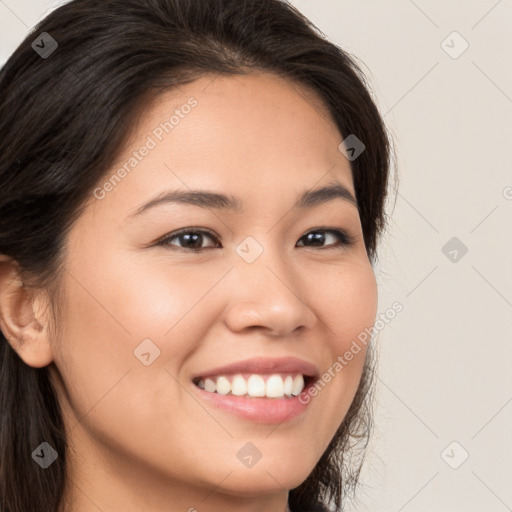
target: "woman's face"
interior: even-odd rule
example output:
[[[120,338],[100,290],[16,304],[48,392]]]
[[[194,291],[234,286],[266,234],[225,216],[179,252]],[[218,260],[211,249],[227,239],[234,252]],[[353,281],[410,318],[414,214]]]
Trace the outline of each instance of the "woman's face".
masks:
[[[64,306],[59,310],[62,336],[52,341],[55,367],[51,370],[62,403],[71,449],[69,461],[75,499],[87,509],[118,510],[169,510],[169,502],[178,510],[229,510],[249,503],[283,504],[288,491],[304,481],[322,455],[350,406],[360,380],[366,352],[363,347],[341,371],[333,372],[333,364],[346,352],[359,333],[374,324],[377,305],[376,280],[365,249],[357,206],[342,194],[311,195],[312,191],[337,183],[355,197],[349,162],[338,148],[342,138],[323,106],[303,88],[268,74],[252,74],[247,76],[204,78],[162,95],[143,112],[130,140],[69,233],[63,282]],[[319,377],[330,369],[334,377],[307,403],[290,393],[290,379],[300,392],[300,374]],[[198,190],[235,199],[239,209],[217,197],[190,195]],[[244,382],[253,396],[265,392],[278,397],[244,397]],[[349,246],[336,231],[346,232],[354,241]],[[171,194],[189,194],[184,199],[171,201]],[[242,361],[239,368],[216,369]],[[296,204],[304,193],[310,194],[301,204]]]

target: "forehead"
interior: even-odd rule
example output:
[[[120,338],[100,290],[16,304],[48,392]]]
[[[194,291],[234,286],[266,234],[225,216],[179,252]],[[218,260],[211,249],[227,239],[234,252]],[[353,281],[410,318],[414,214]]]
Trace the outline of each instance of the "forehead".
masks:
[[[126,205],[135,205],[140,199],[167,189],[205,189],[218,190],[242,198],[245,206],[250,200],[284,201],[283,190],[289,190],[293,199],[306,188],[312,188],[335,178],[353,192],[350,164],[338,149],[342,138],[337,127],[319,97],[310,90],[294,82],[267,73],[253,73],[246,75],[204,77],[175,89],[160,94],[142,108],[132,132],[115,164],[103,178],[102,184],[123,168],[122,177],[107,197],[112,203],[116,198]]]

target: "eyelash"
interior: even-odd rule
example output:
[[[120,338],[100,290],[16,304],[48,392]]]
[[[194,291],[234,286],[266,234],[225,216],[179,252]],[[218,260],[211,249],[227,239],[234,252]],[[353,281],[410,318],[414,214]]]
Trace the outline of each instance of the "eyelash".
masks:
[[[171,246],[184,251],[187,252],[199,253],[205,250],[216,248],[217,247],[198,248],[189,248],[177,246],[172,246],[169,241],[183,234],[198,234],[207,235],[218,242],[217,236],[210,230],[207,229],[185,228],[184,229],[177,231],[166,236],[157,243],[158,246]],[[325,228],[316,228],[309,231],[302,236],[300,240],[308,235],[312,233],[328,233],[336,235],[340,241],[339,245],[318,247],[320,249],[337,249],[350,247],[356,243],[356,238],[344,230]]]

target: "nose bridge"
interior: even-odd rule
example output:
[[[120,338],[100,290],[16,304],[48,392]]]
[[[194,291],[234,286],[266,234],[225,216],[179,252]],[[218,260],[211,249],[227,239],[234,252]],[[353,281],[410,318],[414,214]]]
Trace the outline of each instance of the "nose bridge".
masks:
[[[271,244],[269,235],[265,237],[266,243],[263,247],[263,236],[259,236],[259,241],[254,237],[248,235],[236,248],[235,267],[231,277],[234,288],[230,308],[227,319],[232,329],[238,330],[248,326],[258,326],[265,327],[280,334],[291,332],[301,326],[312,327],[315,317],[309,306],[307,297],[301,297],[304,293],[300,288],[297,276],[293,274],[287,266],[284,254],[276,244]]]
[[[235,250],[238,256],[235,264],[236,270],[244,281],[248,280],[256,285],[261,284],[263,291],[267,290],[269,291],[268,287],[281,289],[282,288],[286,289],[286,294],[291,293],[294,287],[293,283],[294,277],[286,259],[286,255],[283,245],[274,239],[271,233],[263,233],[253,236],[248,236],[238,244]]]

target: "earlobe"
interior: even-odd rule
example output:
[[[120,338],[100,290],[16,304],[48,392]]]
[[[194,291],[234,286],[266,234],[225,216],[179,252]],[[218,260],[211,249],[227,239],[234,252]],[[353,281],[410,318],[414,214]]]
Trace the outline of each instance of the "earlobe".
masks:
[[[19,272],[19,268],[15,261],[4,255],[0,255],[0,329],[8,342],[26,364],[33,367],[39,368],[49,365],[53,360],[53,355],[47,329],[39,315],[39,310],[36,306],[38,302],[30,291],[25,288]]]

